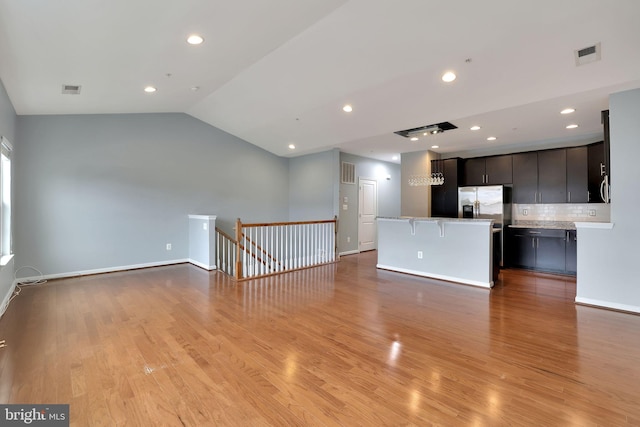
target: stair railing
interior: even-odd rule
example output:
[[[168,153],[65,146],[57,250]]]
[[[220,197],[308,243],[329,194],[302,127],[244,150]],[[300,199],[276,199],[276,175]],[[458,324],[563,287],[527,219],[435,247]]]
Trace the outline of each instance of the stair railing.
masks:
[[[338,261],[337,246],[337,216],[332,220],[243,224],[239,218],[236,220],[235,239],[216,227],[216,247],[217,269],[239,280],[266,276],[303,269]]]

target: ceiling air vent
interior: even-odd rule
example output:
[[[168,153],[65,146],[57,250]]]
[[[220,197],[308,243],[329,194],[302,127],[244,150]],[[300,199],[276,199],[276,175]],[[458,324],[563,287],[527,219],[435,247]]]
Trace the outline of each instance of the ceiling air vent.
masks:
[[[355,164],[346,162],[341,162],[341,182],[345,184],[355,184]]]
[[[597,61],[601,60],[601,44],[597,42],[597,44],[580,49],[574,51],[576,66],[578,66]]]
[[[81,89],[81,85],[62,85],[62,94],[67,94],[76,95],[80,94]]]

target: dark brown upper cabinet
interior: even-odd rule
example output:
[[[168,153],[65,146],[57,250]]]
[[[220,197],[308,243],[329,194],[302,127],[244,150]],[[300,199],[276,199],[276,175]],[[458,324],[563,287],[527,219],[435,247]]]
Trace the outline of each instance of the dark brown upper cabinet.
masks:
[[[513,189],[512,193],[513,199],[513,203],[518,204],[530,204],[537,203],[538,181],[538,152],[528,152],[524,153],[512,154],[513,168]]]
[[[457,158],[452,159],[438,160],[432,160],[432,171],[438,171],[443,173],[445,179],[443,185],[431,186],[431,217],[441,217],[458,218],[458,187],[461,181],[460,179],[462,170],[461,159]]]
[[[552,150],[544,150],[538,152],[538,188],[537,203],[566,203],[567,179],[566,171],[567,163],[565,149],[556,149]]]
[[[467,159],[464,163],[463,184],[467,186],[484,185],[512,184],[512,155],[501,155],[499,156],[493,156]]]
[[[571,203],[589,203],[588,178],[588,146],[577,147],[567,148],[566,153],[566,202]]]

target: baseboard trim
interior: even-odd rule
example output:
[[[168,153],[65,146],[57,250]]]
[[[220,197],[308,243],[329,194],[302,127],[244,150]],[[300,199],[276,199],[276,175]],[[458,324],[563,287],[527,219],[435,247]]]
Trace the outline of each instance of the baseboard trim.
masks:
[[[575,297],[575,303],[577,304],[612,310],[631,313],[640,314],[640,307],[623,304],[614,303],[606,301],[592,299],[579,297]]]
[[[178,259],[174,260],[137,264],[122,266],[118,266],[96,269],[52,274],[40,276],[25,277],[17,278],[16,281],[18,284],[27,285],[31,282],[39,280],[50,280],[55,279],[77,277],[89,275],[101,274],[122,271],[139,269],[163,266],[186,263],[190,263],[190,259]]]
[[[484,282],[449,276],[436,274],[427,273],[420,271],[389,266],[378,264],[375,266],[380,269],[393,271],[408,274],[425,277],[451,282],[474,286],[489,289],[494,286],[494,282]]]
[[[0,318],[2,317],[8,308],[10,300],[14,293],[17,284],[17,280],[14,280],[7,293],[3,299],[1,304],[0,307]]]
[[[341,252],[340,251],[339,256],[351,255],[355,254],[359,254],[361,252],[358,250],[352,250],[350,251]]]
[[[189,259],[188,262],[196,266],[209,271],[215,270],[217,269],[216,265],[207,265],[205,264],[192,259]]]

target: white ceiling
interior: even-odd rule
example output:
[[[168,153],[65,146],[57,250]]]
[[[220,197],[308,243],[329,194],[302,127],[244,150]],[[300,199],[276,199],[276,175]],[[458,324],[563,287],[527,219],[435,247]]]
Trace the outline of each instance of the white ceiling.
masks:
[[[600,111],[608,107],[608,94],[620,90],[640,87],[640,1],[636,0],[447,0],[179,0],[0,0],[0,75],[18,115],[67,114],[185,112],[280,156],[295,156],[338,147],[345,152],[386,160],[399,153],[429,149],[435,143],[441,148],[433,150],[447,155],[500,152],[601,139]],[[460,128],[415,143],[392,132],[450,120]],[[576,67],[573,51],[601,42],[603,60]],[[62,84],[82,85],[81,95],[61,95]],[[184,40],[190,33],[201,33],[206,43],[190,47]],[[459,78],[447,85],[439,78],[445,70],[454,70]],[[578,109],[572,116],[561,116],[558,112],[567,106]],[[159,88],[153,95],[142,92],[146,84]],[[354,106],[352,114],[341,111],[346,102]],[[564,129],[572,121],[580,125],[576,130]],[[483,127],[478,132],[468,130],[474,123]],[[492,143],[485,140],[490,134],[499,138]]]

